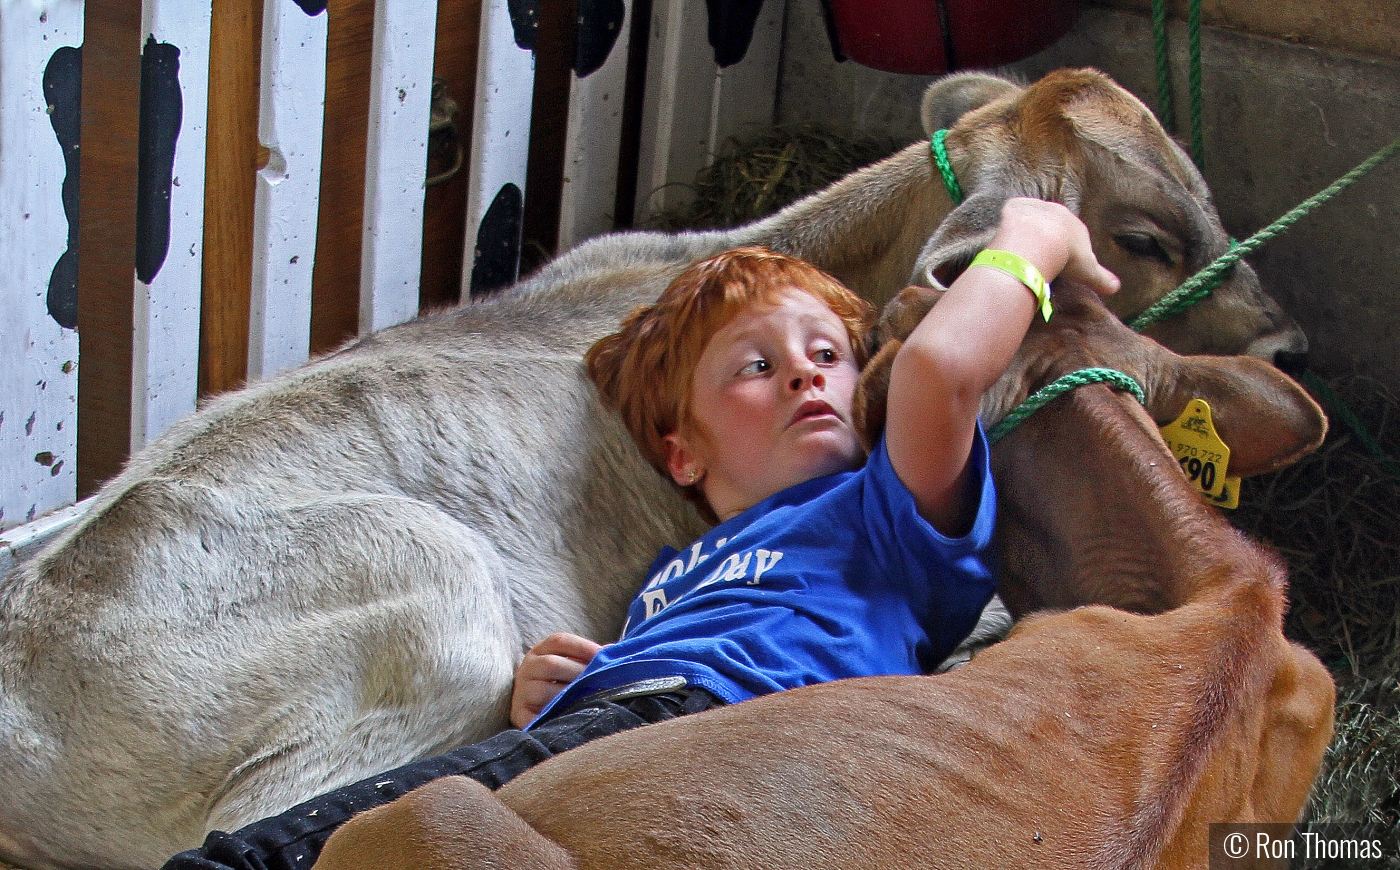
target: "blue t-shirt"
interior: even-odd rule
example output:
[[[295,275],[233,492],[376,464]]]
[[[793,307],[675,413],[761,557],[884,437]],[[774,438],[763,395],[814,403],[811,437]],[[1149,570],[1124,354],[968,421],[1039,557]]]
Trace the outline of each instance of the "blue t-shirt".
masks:
[[[846,677],[924,674],[944,659],[971,630],[995,589],[990,547],[995,517],[995,495],[988,464],[988,445],[980,424],[970,460],[980,493],[971,530],[959,539],[943,536],[918,514],[913,497],[891,466],[883,437],[862,469],[822,477],[785,489],[714,528],[682,553],[665,547],[631,606],[621,640],[601,649],[583,673],[547,706],[536,721],[568,709],[587,695],[646,679],[679,676],[731,703],[772,692]]]

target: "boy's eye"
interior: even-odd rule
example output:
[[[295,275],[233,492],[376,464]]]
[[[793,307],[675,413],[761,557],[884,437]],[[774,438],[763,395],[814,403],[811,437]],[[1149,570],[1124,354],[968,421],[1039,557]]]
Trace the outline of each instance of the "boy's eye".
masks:
[[[771,369],[771,365],[767,359],[759,358],[747,364],[739,371],[738,375],[748,375],[765,373]]]
[[[822,365],[832,365],[839,361],[839,355],[836,350],[829,348],[823,348],[814,353],[814,361]]]

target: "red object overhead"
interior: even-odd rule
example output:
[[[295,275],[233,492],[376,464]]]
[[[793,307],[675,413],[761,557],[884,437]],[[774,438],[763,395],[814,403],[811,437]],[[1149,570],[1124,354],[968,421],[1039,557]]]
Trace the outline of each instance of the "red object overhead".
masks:
[[[957,69],[999,66],[1042,50],[1068,31],[1078,16],[1079,0],[828,0],[838,53],[869,67],[896,73],[935,74]]]

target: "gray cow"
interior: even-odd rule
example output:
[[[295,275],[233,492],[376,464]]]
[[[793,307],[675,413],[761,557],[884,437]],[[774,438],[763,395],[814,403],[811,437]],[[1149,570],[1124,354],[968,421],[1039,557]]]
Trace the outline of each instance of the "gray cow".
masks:
[[[39,555],[7,576],[0,592],[0,856],[29,867],[151,868],[216,828],[230,830],[325,790],[484,736],[503,726],[513,669],[525,647],[555,629],[611,639],[646,566],[662,544],[682,545],[702,530],[698,517],[638,456],[617,420],[601,409],[579,366],[583,351],[691,262],[729,247],[757,242],[812,260],[879,305],[907,284],[945,281],[989,232],[1001,201],[1019,193],[1059,199],[1086,218],[1101,260],[1125,280],[1117,314],[1132,316],[1224,250],[1228,243],[1200,176],[1138,101],[1097,72],[1060,72],[1026,88],[982,75],[957,76],[934,85],[925,99],[926,124],[952,127],[947,148],[968,200],[955,208],[923,141],[756,224],[725,232],[613,235],[583,244],[501,295],[381,332],[275,379],[223,396],[141,452],[96,496],[85,518]],[[1243,266],[1206,303],[1152,333],[1181,352],[1302,351],[1302,337]]]

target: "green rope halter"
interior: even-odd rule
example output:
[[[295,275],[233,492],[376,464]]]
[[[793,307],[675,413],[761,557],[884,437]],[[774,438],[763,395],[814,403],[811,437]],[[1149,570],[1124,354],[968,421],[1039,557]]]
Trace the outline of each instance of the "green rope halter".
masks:
[[[1178,313],[1199,301],[1219,286],[1238,261],[1290,227],[1303,217],[1334,197],[1400,150],[1400,137],[1397,138],[1327,187],[1240,243],[1233,243],[1228,251],[1129,323],[1130,328],[1140,332],[1150,324]]]
[[[1085,368],[1062,376],[1034,393],[992,428],[988,435],[989,443],[994,444],[1021,422],[1052,400],[1078,387],[1094,383],[1105,383],[1131,393],[1142,404],[1146,404],[1145,394],[1137,382],[1129,376],[1117,370],[1106,368]]]
[[[955,206],[963,201],[964,195],[951,164],[947,153],[945,141],[949,130],[945,129],[940,129],[933,134],[930,145],[933,157],[943,179],[947,191]]]

